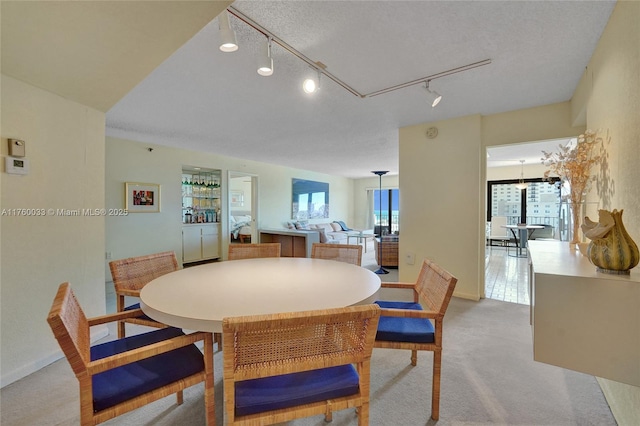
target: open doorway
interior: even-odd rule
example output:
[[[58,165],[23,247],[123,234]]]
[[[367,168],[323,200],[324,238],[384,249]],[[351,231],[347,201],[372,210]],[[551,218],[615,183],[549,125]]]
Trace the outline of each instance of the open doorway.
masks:
[[[486,220],[485,274],[484,297],[515,303],[530,304],[527,255],[521,256],[527,251],[517,249],[519,243],[522,247],[523,233],[506,228],[525,224],[532,225],[532,229],[527,231],[527,238],[566,239],[567,221],[567,209],[563,204],[559,187],[550,185],[542,179],[547,168],[542,164],[543,151],[552,152],[557,151],[559,146],[571,143],[571,138],[542,141],[519,144],[487,147],[486,173],[487,189],[485,204]],[[507,243],[502,242],[496,245],[490,237],[501,233],[508,239]],[[492,221],[493,216],[504,221],[504,225],[497,225],[505,229],[495,230]]]
[[[246,243],[257,242],[258,206],[258,198],[257,194],[258,182],[258,176],[256,175],[243,172],[229,171],[228,181],[228,185],[229,223],[230,243]]]

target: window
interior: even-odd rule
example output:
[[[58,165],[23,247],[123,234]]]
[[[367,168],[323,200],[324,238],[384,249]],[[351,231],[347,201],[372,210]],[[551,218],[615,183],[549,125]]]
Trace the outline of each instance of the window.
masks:
[[[487,221],[490,221],[492,216],[507,216],[507,223],[513,225],[518,223],[541,224],[553,225],[556,234],[564,238],[566,226],[566,204],[562,204],[560,186],[538,179],[525,179],[528,188],[520,190],[515,187],[519,180],[488,181]]]
[[[394,233],[400,230],[398,221],[399,215],[399,189],[383,189],[382,191],[378,190],[374,190],[374,195],[373,212],[375,220],[374,233],[380,235],[381,231],[385,231],[388,233]],[[380,202],[381,204],[381,211],[380,208]]]

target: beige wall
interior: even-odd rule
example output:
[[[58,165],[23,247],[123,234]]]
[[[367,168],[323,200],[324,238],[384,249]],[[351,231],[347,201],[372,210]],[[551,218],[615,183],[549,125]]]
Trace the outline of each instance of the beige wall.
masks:
[[[400,129],[400,185],[401,257],[413,252],[416,260],[414,265],[403,264],[399,274],[401,282],[415,280],[423,258],[430,258],[455,275],[459,280],[455,292],[455,296],[478,300],[480,296],[480,280],[483,269],[478,243],[481,237],[479,224],[483,205],[481,196],[485,184],[481,177],[481,136],[482,118],[478,115],[408,127]],[[426,128],[436,126],[440,130],[436,139],[426,138]],[[482,224],[482,237],[484,234],[484,218]]]
[[[577,92],[583,93],[584,104],[575,106],[576,110],[586,109],[587,127],[600,132],[605,138],[606,160],[598,177],[596,188],[589,195],[590,199],[599,199],[605,209],[624,209],[624,221],[626,229],[636,243],[640,243],[640,171],[638,164],[640,157],[640,78],[637,73],[640,68],[640,2],[620,1],[616,6],[586,70]],[[618,423],[622,425],[640,425],[640,388],[607,380],[599,379],[600,383]]]
[[[570,126],[571,106],[570,102],[551,105],[486,116],[473,116],[439,122],[423,124],[400,129],[400,165],[401,219],[404,229],[412,229],[409,238],[402,238],[402,251],[416,253],[416,259],[430,257],[458,277],[455,296],[477,300],[484,295],[484,235],[486,216],[486,147],[568,137],[578,135],[585,128]],[[401,269],[399,278],[410,281],[417,276],[419,264]],[[436,126],[440,130],[436,139],[427,139],[425,133],[429,126]]]
[[[227,176],[229,170],[258,175],[259,211],[258,228],[272,227],[283,228],[286,221],[291,219],[291,192],[292,178],[310,179],[330,183],[330,220],[345,220],[348,224],[353,220],[354,202],[353,180],[329,175],[244,160],[207,153],[179,149],[112,138],[107,138],[106,149],[106,206],[116,208],[124,206],[124,183],[128,181],[161,184],[161,213],[136,213],[123,217],[108,217],[106,221],[106,249],[114,259],[140,255],[166,250],[173,250],[181,259],[181,170],[183,165],[195,166],[222,170],[222,205],[227,206]],[[229,241],[227,208],[223,206],[222,223],[222,252],[225,259]],[[155,149],[151,152],[147,151],[149,146]]]
[[[0,219],[2,255],[0,268],[1,304],[1,359],[2,385],[12,382],[44,366],[60,356],[59,348],[46,321],[46,317],[59,284],[69,280],[87,314],[93,316],[105,313],[104,272],[103,263],[105,238],[104,216],[61,216],[46,210],[51,209],[100,209],[104,207],[104,135],[105,117],[103,113],[2,75],[1,105],[2,109],[1,133],[3,162],[8,153],[7,138],[18,138],[26,141],[26,157],[30,163],[30,173],[25,176],[2,174],[0,204],[2,209],[45,209],[46,216],[16,216],[3,214]]]

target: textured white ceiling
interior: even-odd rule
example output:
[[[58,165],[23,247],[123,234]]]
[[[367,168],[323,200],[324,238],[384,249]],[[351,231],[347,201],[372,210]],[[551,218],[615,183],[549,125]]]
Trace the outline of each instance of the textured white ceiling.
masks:
[[[191,149],[354,178],[371,176],[371,170],[387,170],[398,174],[398,131],[400,127],[473,114],[492,114],[570,100],[615,3],[611,1],[260,1],[237,1],[232,5],[312,60],[324,63],[329,71],[361,93],[368,93],[489,58],[492,64],[432,81],[430,86],[444,96],[437,108],[428,106],[421,84],[370,98],[358,98],[325,77],[317,94],[308,96],[300,89],[303,79],[316,73],[306,64],[277,45],[273,45],[274,75],[266,78],[256,74],[257,51],[265,37],[232,16],[240,48],[231,54],[218,51],[217,19],[210,23],[107,112],[107,135]]]

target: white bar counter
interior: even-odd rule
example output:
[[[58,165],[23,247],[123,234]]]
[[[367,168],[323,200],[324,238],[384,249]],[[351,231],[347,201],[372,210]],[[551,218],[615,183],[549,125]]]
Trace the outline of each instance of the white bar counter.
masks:
[[[596,272],[596,267],[577,250],[572,250],[566,241],[529,241],[529,277],[534,360],[640,387],[640,272],[636,266],[629,275],[618,275]]]

